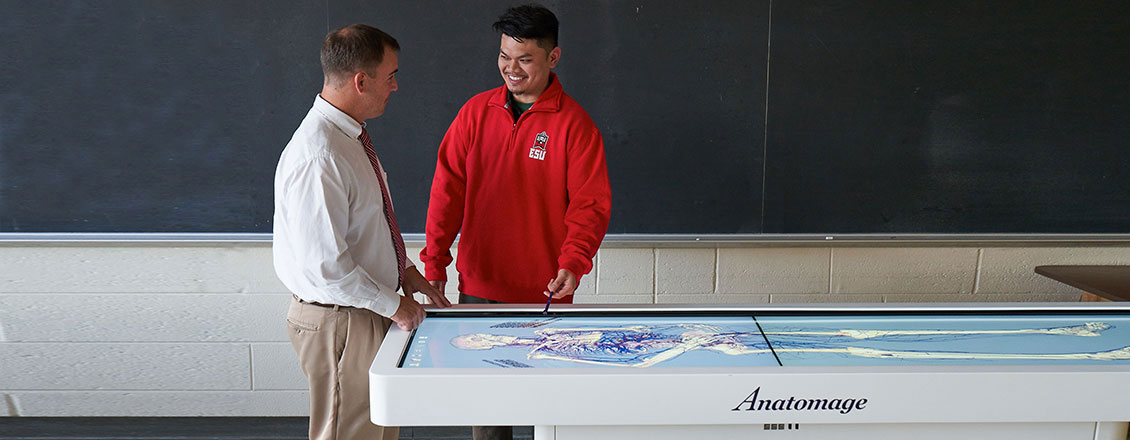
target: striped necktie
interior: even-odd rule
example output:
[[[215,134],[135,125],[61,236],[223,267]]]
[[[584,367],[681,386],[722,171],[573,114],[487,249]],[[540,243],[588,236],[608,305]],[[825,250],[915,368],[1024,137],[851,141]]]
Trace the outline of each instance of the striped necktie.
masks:
[[[381,172],[381,167],[377,158],[371,139],[366,131],[363,127],[359,139],[363,145],[366,153],[375,172],[382,191],[383,199],[384,213],[389,227],[397,258],[398,266],[398,277],[397,288],[399,289],[402,283],[404,271],[406,267],[406,251],[402,236],[399,229],[393,209],[390,194]]]

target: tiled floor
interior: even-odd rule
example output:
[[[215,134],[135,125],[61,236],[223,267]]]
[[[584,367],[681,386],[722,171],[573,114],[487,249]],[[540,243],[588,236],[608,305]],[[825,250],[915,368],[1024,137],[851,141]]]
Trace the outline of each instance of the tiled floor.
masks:
[[[0,440],[42,440],[49,439],[72,440],[231,440],[297,440],[306,438],[307,418],[289,417],[260,418],[254,417],[193,418],[189,417],[153,418],[30,418],[0,417]],[[471,440],[470,427],[403,427],[400,434],[400,440]],[[532,427],[516,427],[514,439],[519,440],[532,440]]]

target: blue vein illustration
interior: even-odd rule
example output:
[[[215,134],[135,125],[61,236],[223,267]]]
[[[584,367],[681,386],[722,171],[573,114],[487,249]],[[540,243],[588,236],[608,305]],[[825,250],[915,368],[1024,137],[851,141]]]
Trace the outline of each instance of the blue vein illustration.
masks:
[[[562,367],[570,365],[643,368],[657,366],[777,365],[778,356],[787,366],[792,359],[795,365],[824,365],[811,360],[818,359],[830,365],[859,363],[862,358],[885,363],[936,361],[961,364],[968,360],[977,363],[1034,361],[1038,363],[1081,361],[1085,363],[1130,361],[1130,338],[1101,338],[1115,326],[1103,321],[1076,321],[1070,325],[1018,328],[1010,328],[999,319],[979,324],[982,328],[938,328],[939,324],[976,326],[972,324],[942,320],[916,320],[909,327],[934,326],[930,328],[882,328],[897,325],[898,320],[885,320],[846,322],[853,325],[878,324],[873,328],[832,328],[836,321],[768,320],[763,333],[750,318],[743,321],[700,319],[711,324],[675,322],[669,319],[643,320],[624,325],[607,325],[613,320],[607,319],[563,320],[542,325],[533,319],[531,325],[477,326],[481,330],[463,331],[447,328],[445,338],[457,354],[434,354],[455,363],[456,357],[481,353],[473,365],[481,367],[485,363],[499,367]],[[738,363],[721,359],[743,356],[759,358]],[[1084,344],[1077,341],[1101,339],[1105,347]],[[494,359],[483,359],[483,354],[495,352]],[[691,355],[699,356],[692,360],[681,359]]]

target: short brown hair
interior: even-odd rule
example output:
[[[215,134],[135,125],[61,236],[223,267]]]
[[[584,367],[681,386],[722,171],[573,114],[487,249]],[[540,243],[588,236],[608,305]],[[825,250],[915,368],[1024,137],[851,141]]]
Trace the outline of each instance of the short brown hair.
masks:
[[[396,39],[384,32],[374,27],[362,24],[353,24],[328,33],[322,45],[320,58],[323,72],[327,80],[341,81],[357,72],[368,72],[374,70],[382,61],[386,46],[395,51],[399,51],[400,47]]]

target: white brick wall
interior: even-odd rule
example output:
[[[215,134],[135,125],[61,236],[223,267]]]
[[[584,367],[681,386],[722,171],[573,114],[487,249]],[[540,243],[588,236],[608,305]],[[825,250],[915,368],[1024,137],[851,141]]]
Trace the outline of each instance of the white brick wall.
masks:
[[[273,274],[269,242],[229,244],[0,244],[0,399],[0,416],[293,416],[306,414],[305,382],[288,341],[283,320],[290,295]],[[1034,266],[1048,264],[1130,264],[1130,246],[986,247],[965,244],[948,247],[799,247],[795,246],[655,247],[620,242],[603,247],[595,259],[593,272],[583,277],[574,301],[578,303],[655,303],[659,304],[889,302],[1078,301],[1081,292],[1033,273]],[[449,269],[448,297],[455,301],[457,277],[453,265]],[[417,261],[420,243],[410,243],[409,255]]]
[[[890,248],[879,252],[865,248],[834,249],[830,292],[835,293],[859,294],[864,293],[903,294],[972,293],[977,269],[977,248]],[[907,292],[906,286],[915,286],[913,292]]]
[[[287,339],[284,318],[290,295],[273,274],[269,243],[182,246],[126,244],[0,246],[0,368],[0,413],[16,416],[199,416],[212,415],[285,416],[306,414],[305,380]]]
[[[775,294],[788,293],[825,294],[829,293],[829,272],[831,249],[825,248],[728,248],[718,250],[717,272],[718,282],[716,292],[723,294]]]

